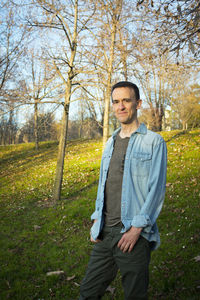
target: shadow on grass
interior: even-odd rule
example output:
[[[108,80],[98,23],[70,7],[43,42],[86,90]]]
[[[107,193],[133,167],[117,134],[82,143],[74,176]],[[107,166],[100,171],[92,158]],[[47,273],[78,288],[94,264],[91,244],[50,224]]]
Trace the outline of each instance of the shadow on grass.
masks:
[[[20,167],[20,171],[30,168],[34,166],[39,165],[45,162],[46,163],[54,157],[56,157],[56,150],[55,146],[52,150],[52,146],[49,150],[45,148],[45,152],[41,149],[40,151],[32,150],[34,151],[27,150],[27,152],[20,153],[14,156],[14,155],[10,157],[3,159],[1,159],[1,172],[2,176],[9,176],[10,173],[13,173],[13,167],[14,169],[17,165],[18,170]]]
[[[71,194],[67,197],[63,196],[61,198],[62,201],[66,201],[70,202],[78,199],[76,198],[79,197],[81,193],[87,192],[88,191],[94,186],[98,184],[99,179],[98,179],[96,180],[95,180],[89,184],[81,188],[80,188],[72,193],[69,193]]]
[[[9,153],[4,155],[6,156],[5,157],[1,159],[1,164],[4,164],[12,162],[19,161],[20,159],[29,158],[34,156],[39,155],[45,151],[43,150],[46,150],[45,154],[48,150],[52,149],[50,153],[56,151],[57,142],[51,142],[49,143],[45,143],[40,145],[39,150],[35,150],[35,148],[34,144],[30,145],[30,143],[27,148],[22,150],[21,148],[19,149],[16,148],[14,144],[13,150],[9,151]]]
[[[185,134],[189,132],[186,130],[182,130],[184,131],[179,132],[171,137],[167,140],[165,142],[167,143],[174,139],[175,139],[180,136]]]

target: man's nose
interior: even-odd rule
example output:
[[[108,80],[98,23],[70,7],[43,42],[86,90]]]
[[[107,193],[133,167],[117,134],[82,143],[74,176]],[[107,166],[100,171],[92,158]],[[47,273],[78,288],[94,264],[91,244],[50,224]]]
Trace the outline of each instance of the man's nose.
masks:
[[[125,102],[121,101],[119,103],[119,107],[120,109],[124,109],[125,108],[124,103]]]

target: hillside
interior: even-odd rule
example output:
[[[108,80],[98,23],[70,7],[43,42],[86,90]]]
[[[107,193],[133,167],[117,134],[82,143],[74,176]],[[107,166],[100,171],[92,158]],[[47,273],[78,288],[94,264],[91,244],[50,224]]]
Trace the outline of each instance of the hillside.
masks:
[[[67,148],[61,201],[56,206],[52,206],[51,195],[56,163],[57,146],[56,142],[47,142],[40,144],[40,151],[35,151],[33,144],[25,144],[5,146],[0,146],[0,236],[0,299],[14,299],[18,300],[31,299],[78,299],[79,285],[83,277],[92,246],[89,241],[90,216],[94,208],[102,147],[101,140],[79,141],[68,142]],[[199,280],[200,266],[199,220],[200,178],[200,129],[189,132],[174,131],[162,133],[168,148],[168,168],[166,200],[161,214],[158,220],[162,243],[159,249],[152,254],[150,285],[150,299],[189,299],[199,299],[200,284]],[[123,299],[119,275],[111,286],[115,288],[114,297],[110,291],[102,299]],[[47,272],[58,270],[64,271],[62,275],[47,276]]]

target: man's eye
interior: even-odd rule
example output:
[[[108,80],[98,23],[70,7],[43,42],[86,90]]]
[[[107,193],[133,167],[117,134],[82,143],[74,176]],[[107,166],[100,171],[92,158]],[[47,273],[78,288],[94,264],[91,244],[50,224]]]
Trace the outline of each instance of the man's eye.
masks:
[[[113,104],[118,104],[118,101],[117,100],[113,100]]]

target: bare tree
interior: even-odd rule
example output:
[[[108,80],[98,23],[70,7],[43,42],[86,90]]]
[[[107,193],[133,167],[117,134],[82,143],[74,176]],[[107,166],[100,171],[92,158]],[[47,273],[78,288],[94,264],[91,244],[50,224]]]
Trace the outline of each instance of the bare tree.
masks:
[[[29,34],[28,29],[19,25],[19,21],[17,18],[17,9],[13,6],[11,2],[6,1],[0,6],[1,24],[1,29],[0,33],[1,37],[0,42],[0,47],[1,51],[0,56],[0,92],[6,88],[6,84],[10,81],[15,79],[17,75],[17,72],[19,61],[24,52],[24,45]],[[17,35],[17,40],[16,38]]]
[[[139,0],[137,4],[139,9],[144,10],[149,17],[154,20],[154,25],[153,31],[158,37],[158,39],[165,37],[165,39],[162,47],[164,52],[168,50],[175,51],[178,55],[180,50],[187,48],[197,57],[200,55],[200,13],[200,4],[199,0],[159,0],[155,1],[149,0]]]
[[[34,125],[35,147],[37,151],[39,147],[38,117],[39,109],[40,104],[56,104],[58,108],[60,102],[56,99],[58,96],[56,93],[57,88],[60,86],[56,81],[56,74],[55,70],[51,70],[48,65],[46,61],[41,58],[42,54],[38,53],[33,49],[29,49],[30,54],[27,58],[26,64],[28,64],[27,74],[29,75],[26,79],[26,87],[28,96],[26,100],[25,98],[23,104],[29,104],[34,106]]]
[[[103,148],[109,136],[109,132],[110,102],[111,86],[113,82],[118,76],[115,74],[120,74],[121,68],[120,63],[120,51],[119,47],[120,39],[120,30],[122,26],[123,0],[107,1],[102,0],[98,1],[93,1],[96,6],[96,13],[93,18],[95,26],[96,27],[92,34],[93,38],[93,43],[91,51],[88,48],[88,55],[87,55],[91,65],[93,66],[93,71],[95,75],[91,80],[98,91],[100,95],[101,102],[103,107]],[[121,53],[123,49],[121,46],[121,51]],[[122,46],[122,38],[121,40],[121,44]]]
[[[175,90],[174,96],[172,100],[174,113],[176,114],[178,120],[181,124],[182,125],[182,129],[184,130],[188,129],[188,122],[192,123],[192,119],[200,116],[200,85],[185,86],[185,83],[179,83],[179,88]]]
[[[51,30],[51,34],[59,33],[59,36],[62,40],[60,46],[47,50],[50,61],[64,87],[64,92],[63,113],[58,155],[55,180],[53,191],[53,198],[56,202],[60,198],[64,163],[65,152],[67,137],[69,113],[69,109],[72,96],[73,93],[80,85],[77,77],[82,71],[79,60],[81,56],[77,56],[79,46],[83,37],[82,33],[91,18],[90,14],[90,10],[86,11],[84,6],[85,2],[80,0],[70,1],[66,1],[66,3],[56,2],[49,0],[38,1],[40,0],[34,2],[43,10],[43,20],[39,19],[34,20],[31,25],[46,29]]]
[[[94,95],[90,93],[89,92],[86,88],[82,92],[82,99],[84,99],[80,104],[80,109],[79,114],[82,125],[83,124],[85,119],[87,118],[89,118],[91,122],[92,120],[96,129],[96,130],[100,136],[103,136],[103,112],[104,114],[103,105],[103,100],[99,97],[97,93]],[[82,130],[82,126],[81,125],[80,132],[80,137],[82,136],[81,134]]]
[[[103,0],[101,4],[103,9],[102,11],[103,15],[105,12],[107,16],[107,24],[106,28],[109,28],[109,32],[106,34],[110,34],[110,50],[109,57],[106,52],[105,50],[104,52],[107,68],[107,72],[106,89],[105,98],[104,115],[103,136],[103,147],[104,147],[106,143],[109,136],[109,122],[110,102],[111,88],[112,78],[114,59],[114,55],[117,29],[120,17],[122,6],[122,0],[118,0],[114,3],[113,1],[109,3],[111,5],[107,6],[106,4]]]
[[[17,132],[18,128],[16,112],[14,106],[14,102],[10,101],[7,101],[6,106],[7,110],[8,108],[8,113],[6,114],[0,114],[0,144],[4,144],[4,145],[8,144],[12,144],[15,143],[16,139]]]
[[[1,36],[0,43],[0,102],[1,110],[0,108],[1,119],[4,125],[7,124],[7,127],[3,126],[5,139],[4,140],[5,143],[11,143],[15,142],[15,136],[17,131],[17,127],[15,113],[15,105],[19,99],[17,96],[17,85],[20,86],[19,73],[20,75],[20,62],[25,50],[25,45],[29,36],[29,30],[24,26],[20,26],[19,9],[10,1],[3,1],[0,5],[0,16],[1,20],[0,35]]]
[[[145,96],[145,100],[149,107],[152,115],[150,125],[151,123],[151,129],[157,131],[162,131],[162,119],[164,115],[164,111],[166,106],[169,102],[169,83],[168,78],[170,70],[170,63],[168,53],[163,54],[159,47],[155,47],[154,40],[143,33],[142,29],[138,40],[133,39],[134,47],[134,52],[132,56],[132,72],[142,88],[143,92]]]

